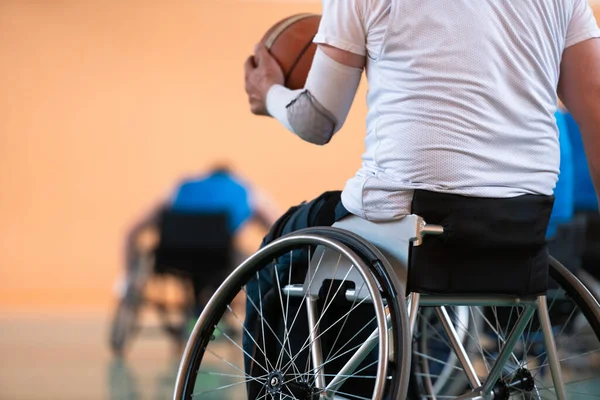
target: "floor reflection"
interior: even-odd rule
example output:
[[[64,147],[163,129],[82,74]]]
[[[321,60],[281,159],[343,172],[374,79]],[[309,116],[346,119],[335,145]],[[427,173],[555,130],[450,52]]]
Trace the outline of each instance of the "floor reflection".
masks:
[[[162,400],[172,398],[177,373],[178,361],[172,361],[166,364],[163,369],[156,372],[151,376],[142,373],[142,368],[138,369],[130,363],[122,360],[114,360],[109,362],[107,374],[108,380],[109,400],[138,400],[145,399]],[[148,381],[152,382],[148,385]]]
[[[107,330],[109,315],[86,313],[77,314],[21,313],[0,313],[0,400],[32,400],[41,398],[53,400],[171,400],[180,358],[173,350],[173,345],[165,336],[144,338],[135,341],[125,361],[114,360],[109,351],[107,343]],[[597,398],[600,391],[600,379],[592,381],[578,382],[570,385],[570,400]],[[239,386],[201,398],[213,400],[236,400],[244,398],[244,385]],[[228,385],[228,376],[207,376],[201,377],[195,391]],[[237,365],[241,365],[241,360],[228,356]],[[238,373],[223,369],[224,374],[236,375]],[[592,397],[580,393],[595,393]],[[225,339],[216,343],[225,345]],[[228,355],[223,351],[218,351],[222,355]]]

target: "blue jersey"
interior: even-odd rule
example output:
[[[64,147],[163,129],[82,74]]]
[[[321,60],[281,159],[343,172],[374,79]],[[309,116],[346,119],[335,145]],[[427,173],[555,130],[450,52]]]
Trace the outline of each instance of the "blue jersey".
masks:
[[[552,237],[556,232],[557,225],[568,222],[573,218],[574,212],[574,193],[575,189],[574,182],[573,154],[566,121],[565,114],[559,111],[555,115],[559,133],[560,155],[560,172],[558,181],[554,190],[555,201],[550,220],[547,233],[547,237]]]
[[[191,212],[225,212],[229,215],[229,219],[231,232],[237,231],[241,225],[245,222],[252,216],[253,212],[250,202],[249,190],[241,183],[229,174],[225,172],[216,172],[200,178],[187,180],[182,183],[177,190],[173,200],[171,208],[176,211]]]
[[[568,112],[565,116],[566,128],[570,139],[573,156],[574,180],[574,186],[576,189],[574,195],[574,204],[576,210],[581,210],[596,211],[598,208],[598,201],[591,177],[580,131],[575,121]]]

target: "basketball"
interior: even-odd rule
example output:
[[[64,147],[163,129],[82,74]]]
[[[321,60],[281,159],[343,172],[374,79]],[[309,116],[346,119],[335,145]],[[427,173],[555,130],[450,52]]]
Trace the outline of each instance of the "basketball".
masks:
[[[315,54],[317,47],[312,41],[318,30],[321,16],[314,14],[297,14],[281,20],[267,31],[260,43],[265,45],[269,52],[277,61],[282,68],[285,79],[285,86],[290,89],[294,90],[303,88]]]

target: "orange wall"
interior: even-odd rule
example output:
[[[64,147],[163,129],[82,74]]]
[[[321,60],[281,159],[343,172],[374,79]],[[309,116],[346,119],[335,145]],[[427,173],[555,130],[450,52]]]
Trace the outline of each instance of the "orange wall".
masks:
[[[277,20],[296,12],[320,12],[320,2],[251,2],[247,0],[95,1],[66,0],[47,2],[1,1],[0,13],[0,306],[102,307],[112,300],[112,285],[120,266],[122,241],[127,225],[170,190],[179,177],[199,171],[216,159],[231,159],[244,176],[271,192],[282,207],[307,199],[326,189],[339,188],[360,164],[365,107],[362,100],[345,128],[329,147],[320,148],[301,142],[271,120],[250,115],[243,89],[243,63],[267,28]],[[248,243],[252,248],[257,245],[255,236]]]
[[[340,188],[360,163],[365,110],[362,93],[344,129],[330,145],[320,148],[301,142],[271,120],[250,115],[243,90],[242,63],[265,30],[276,20],[297,12],[320,12],[320,1],[183,0],[157,1],[129,0],[114,1],[72,0],[37,2],[2,0],[0,4],[0,306],[103,307],[112,300],[112,284],[120,267],[122,239],[127,225],[166,193],[180,176],[195,172],[224,157],[233,160],[243,175],[270,191],[283,207],[333,188]],[[256,236],[247,239],[248,247],[256,246]],[[595,9],[600,17],[600,4]]]

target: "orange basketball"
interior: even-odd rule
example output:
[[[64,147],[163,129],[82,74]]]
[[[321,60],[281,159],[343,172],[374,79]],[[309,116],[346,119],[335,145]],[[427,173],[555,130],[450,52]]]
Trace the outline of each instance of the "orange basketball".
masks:
[[[317,46],[312,41],[318,30],[321,16],[314,14],[297,14],[289,17],[279,22],[269,29],[261,41],[269,50],[272,56],[277,60],[283,71],[285,78],[285,86],[290,89],[294,90],[303,88],[315,54]]]

